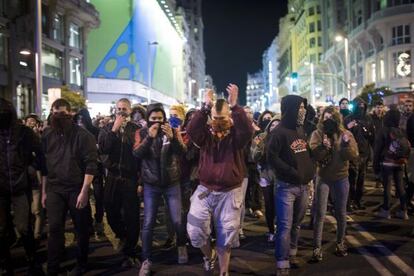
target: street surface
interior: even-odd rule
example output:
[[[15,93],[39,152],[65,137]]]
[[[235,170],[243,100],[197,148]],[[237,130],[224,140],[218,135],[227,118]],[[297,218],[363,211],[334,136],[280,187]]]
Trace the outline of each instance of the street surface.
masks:
[[[349,257],[341,258],[334,255],[335,247],[335,219],[328,215],[324,230],[323,243],[324,260],[316,264],[309,263],[312,253],[312,231],[306,228],[310,218],[307,214],[301,233],[299,253],[302,262],[299,268],[291,270],[291,275],[391,275],[414,275],[414,239],[410,234],[414,227],[414,220],[412,216],[408,222],[394,218],[387,220],[377,218],[373,215],[383,200],[380,189],[374,187],[374,182],[367,181],[365,202],[367,206],[366,210],[357,212],[349,217],[348,230],[346,240],[349,247]],[[267,242],[264,234],[266,230],[264,220],[247,217],[245,229],[247,239],[241,242],[241,247],[232,251],[230,275],[275,275],[274,245]],[[155,230],[153,275],[203,275],[202,264],[202,257],[199,250],[189,247],[190,260],[188,265],[180,265],[176,263],[177,254],[175,249],[168,251],[161,251],[160,248],[166,238],[166,231],[164,226],[158,225]],[[98,242],[91,237],[89,265],[90,269],[87,275],[137,275],[139,269],[122,270],[120,266],[121,258],[113,249],[111,242],[114,238],[107,224],[104,228],[109,240]],[[75,248],[71,245],[74,235],[67,232],[66,236],[67,252],[67,261],[62,264],[63,269],[70,270],[75,264],[74,258]],[[24,275],[25,269],[25,263],[21,247],[13,250],[15,266],[19,267],[17,275]],[[38,255],[41,260],[46,262],[46,249],[43,243]],[[394,196],[393,201],[394,211],[398,206],[398,201]]]

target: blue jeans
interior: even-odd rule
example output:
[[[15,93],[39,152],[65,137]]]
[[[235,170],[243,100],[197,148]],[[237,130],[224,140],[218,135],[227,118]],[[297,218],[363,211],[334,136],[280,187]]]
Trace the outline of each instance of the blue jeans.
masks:
[[[154,226],[159,206],[160,206],[162,202],[161,197],[164,197],[165,202],[168,204],[168,208],[174,229],[177,236],[177,246],[185,246],[185,231],[184,226],[182,223],[182,215],[181,194],[180,185],[176,185],[169,187],[163,188],[151,185],[144,184],[144,220],[142,232],[142,259],[144,260],[151,259],[153,234]]]
[[[277,229],[276,234],[276,240],[275,255],[278,268],[290,268],[289,259],[289,255],[296,255],[297,251],[297,247],[301,223],[305,215],[307,206],[308,196],[309,189],[307,185],[295,185],[277,180],[275,188],[276,216]]]
[[[349,191],[349,180],[347,176],[346,178],[342,179],[329,183],[324,182],[318,179],[316,183],[316,192],[315,197],[316,205],[314,221],[314,248],[321,248],[322,237],[324,221],[326,214],[327,207],[329,194],[331,194],[332,201],[334,202],[335,217],[337,221],[337,243],[341,243],[344,238],[346,230],[346,208],[348,199]]]

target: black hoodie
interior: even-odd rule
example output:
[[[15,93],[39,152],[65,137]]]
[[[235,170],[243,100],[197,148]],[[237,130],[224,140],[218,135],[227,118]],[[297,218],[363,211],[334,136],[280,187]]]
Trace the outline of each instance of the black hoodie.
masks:
[[[375,132],[374,125],[371,118],[367,114],[367,104],[362,98],[358,97],[353,100],[355,107],[353,113],[345,118],[344,121],[345,128],[351,131],[354,137],[358,144],[359,153],[360,157],[365,158],[370,157],[370,146],[374,144],[375,138]],[[355,121],[357,125],[356,125],[350,129],[346,126],[353,121]],[[360,104],[364,104],[364,109],[359,106]]]
[[[274,170],[278,180],[286,182],[293,185],[306,185],[312,180],[315,175],[315,165],[310,156],[310,150],[306,141],[306,138],[300,128],[297,128],[297,120],[299,108],[304,101],[302,97],[294,95],[289,95],[282,98],[281,106],[282,119],[280,124],[269,134],[269,138],[267,146],[267,162]]]
[[[20,195],[25,193],[31,188],[29,184],[27,171],[34,158],[39,158],[43,161],[43,155],[41,151],[41,145],[40,140],[30,128],[20,124],[18,124],[17,119],[16,110],[10,102],[4,99],[0,98],[0,116],[7,119],[9,122],[9,126],[2,126],[0,130],[0,195]]]
[[[409,155],[410,151],[410,143],[404,135],[403,131],[399,128],[399,124],[401,115],[399,111],[393,106],[384,116],[384,126],[378,134],[375,141],[374,158],[373,166],[376,173],[379,173],[381,163],[385,162],[398,164],[400,159],[407,159]],[[395,141],[398,145],[397,149],[394,153],[390,153],[389,150],[390,144]],[[394,136],[394,139],[390,138]]]

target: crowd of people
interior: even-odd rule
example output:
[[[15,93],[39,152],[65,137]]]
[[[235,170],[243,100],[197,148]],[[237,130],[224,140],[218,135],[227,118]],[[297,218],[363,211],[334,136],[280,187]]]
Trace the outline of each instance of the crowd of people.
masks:
[[[0,270],[6,275],[14,275],[10,247],[18,238],[25,249],[30,275],[59,275],[65,248],[65,226],[69,215],[73,222],[77,244],[77,264],[69,275],[83,275],[88,269],[89,241],[92,233],[96,239],[105,239],[104,215],[115,237],[114,248],[123,256],[121,266],[125,268],[138,267],[140,276],[151,275],[154,231],[160,208],[165,207],[165,221],[168,237],[165,247],[177,246],[177,264],[186,264],[189,258],[187,250],[189,244],[202,251],[204,272],[212,274],[218,262],[220,275],[229,275],[231,249],[237,247],[245,236],[243,231],[245,215],[264,217],[268,229],[266,240],[275,245],[276,275],[289,275],[290,268],[298,265],[297,251],[301,225],[308,207],[311,212],[310,225],[314,234],[312,262],[323,261],[322,236],[325,217],[329,207],[338,223],[335,254],[344,258],[348,253],[345,240],[347,214],[364,209],[364,185],[368,166],[372,166],[378,186],[383,188],[383,204],[376,215],[388,220],[393,215],[404,220],[409,219],[414,189],[414,111],[413,100],[407,100],[400,106],[385,106],[382,101],[376,102],[370,113],[366,102],[358,97],[352,101],[354,108],[349,108],[350,101],[344,98],[335,106],[313,108],[304,98],[296,95],[284,96],[281,101],[281,114],[270,111],[259,113],[238,104],[238,87],[232,83],[227,87],[228,99],[215,99],[214,91],[207,90],[202,107],[187,110],[183,104],[171,105],[167,113],[162,104],[134,105],[126,98],[119,99],[112,115],[92,118],[86,108],[74,112],[66,100],[58,99],[52,103],[49,117],[44,121],[34,114],[17,119],[15,107],[8,101],[0,98]],[[41,265],[35,252],[47,234],[47,271]],[[393,181],[400,203],[399,210],[391,215],[391,185]],[[141,204],[144,221],[140,221]],[[137,250],[140,239],[142,247]]]

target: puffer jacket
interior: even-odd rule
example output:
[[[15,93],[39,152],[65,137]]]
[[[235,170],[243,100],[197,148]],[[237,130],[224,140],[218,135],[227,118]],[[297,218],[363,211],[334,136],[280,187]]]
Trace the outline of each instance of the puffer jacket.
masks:
[[[148,128],[144,128],[139,131],[135,138],[135,144],[133,153],[141,162],[141,183],[162,187],[167,187],[180,184],[181,176],[181,172],[180,165],[181,157],[186,151],[186,147],[182,140],[177,137],[177,133],[173,130],[174,136],[170,142],[165,135],[161,134],[154,138],[150,137],[148,134]]]

